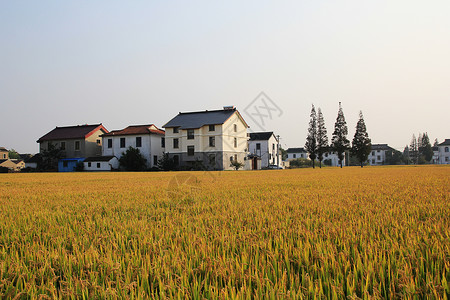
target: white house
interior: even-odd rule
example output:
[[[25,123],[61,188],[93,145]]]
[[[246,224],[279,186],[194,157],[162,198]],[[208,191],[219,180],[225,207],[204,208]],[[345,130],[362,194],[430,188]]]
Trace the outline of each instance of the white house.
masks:
[[[116,156],[100,156],[98,157],[92,157],[86,158],[83,162],[85,172],[86,171],[108,171],[115,170],[119,168],[119,162]]]
[[[287,154],[287,159],[285,159],[289,161],[291,160],[300,158],[307,159],[308,157],[308,155],[305,149],[303,148],[289,148],[286,150]]]
[[[438,163],[441,164],[450,164],[450,139],[445,139],[445,141],[439,144],[438,145]]]
[[[281,154],[279,150],[279,142],[277,138],[273,132],[257,132],[249,134],[248,148],[252,159],[257,165],[258,159],[256,158],[260,157],[261,168],[266,168],[271,165],[281,167],[281,160],[282,162]],[[252,169],[260,169],[254,162],[252,165]]]
[[[396,150],[386,144],[372,144],[371,151],[368,157],[368,161],[371,166],[380,165],[385,165],[389,163],[388,161],[388,157],[393,155],[392,154]]]
[[[232,170],[231,162],[236,161],[245,164],[248,152],[247,124],[237,109],[231,105],[220,110],[189,112],[180,113],[163,126],[165,128],[166,146],[165,150],[179,168],[192,168],[198,164],[202,164],[203,168],[210,170]]]
[[[330,166],[340,166],[339,159],[337,153],[333,152],[327,152],[323,154],[323,157],[322,164]],[[344,154],[343,166],[347,165],[346,164],[346,155]]]
[[[126,150],[130,147],[136,148],[140,150],[140,152],[147,161],[147,167],[149,168],[157,166],[157,162],[163,156],[165,145],[165,132],[151,123],[150,125],[134,125],[126,127],[125,129],[112,131],[101,136],[103,140],[102,155],[108,157],[113,156],[119,159]]]

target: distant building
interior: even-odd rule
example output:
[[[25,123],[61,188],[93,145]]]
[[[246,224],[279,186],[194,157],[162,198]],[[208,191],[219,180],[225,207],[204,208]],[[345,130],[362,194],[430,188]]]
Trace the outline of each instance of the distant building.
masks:
[[[40,153],[43,153],[44,151],[49,149],[50,144],[62,151],[65,158],[61,159],[58,163],[58,171],[63,172],[67,172],[74,171],[77,163],[82,162],[85,158],[95,156],[100,156],[102,152],[102,140],[101,135],[110,132],[101,124],[97,124],[93,125],[84,125],[61,127],[57,127],[43,136],[37,141],[40,145]]]
[[[95,160],[90,159],[89,162],[106,166],[105,160],[109,157],[113,156],[119,159],[128,148],[131,147],[138,149],[142,155],[147,161],[147,168],[156,167],[159,159],[161,159],[163,155],[165,147],[165,132],[157,127],[153,124],[147,125],[132,125],[120,130],[114,130],[101,136],[103,140],[103,148],[102,153],[103,157],[99,160]],[[111,160],[111,168],[117,169],[118,165],[116,166],[115,160]]]
[[[5,159],[9,159],[9,152],[6,148],[2,147],[0,147],[0,159],[5,160]]]
[[[248,148],[247,124],[239,112],[234,106],[226,107],[222,110],[217,110],[180,113],[163,126],[166,130],[165,135],[166,141],[165,150],[178,167],[189,169],[201,163],[205,169],[214,170],[232,170],[231,162],[237,161],[245,165],[248,152]]]
[[[439,147],[437,146],[433,146],[432,148],[433,154],[432,163],[435,164],[439,164]]]
[[[281,167],[281,160],[282,162],[281,154],[279,150],[279,143],[277,138],[273,132],[256,132],[249,134],[248,149],[250,153],[251,158],[254,162],[252,164],[252,169],[259,169],[257,164],[258,162],[258,156],[260,159],[262,169],[263,168],[267,168],[272,165],[273,166]]]
[[[119,168],[119,162],[116,156],[101,156],[99,157],[93,157],[87,158],[83,161],[84,167],[84,171],[109,171],[114,170]]]
[[[301,158],[306,159],[308,158],[308,154],[304,148],[289,148],[286,150],[287,154],[287,159],[285,160],[289,161],[295,159]]]
[[[391,157],[395,150],[391,147],[386,144],[372,144],[371,151],[368,157],[368,160],[369,164],[373,166],[378,165],[384,165],[389,164],[389,162],[388,158]]]
[[[438,163],[441,164],[450,164],[450,139],[445,139],[445,141],[439,144],[438,145]]]

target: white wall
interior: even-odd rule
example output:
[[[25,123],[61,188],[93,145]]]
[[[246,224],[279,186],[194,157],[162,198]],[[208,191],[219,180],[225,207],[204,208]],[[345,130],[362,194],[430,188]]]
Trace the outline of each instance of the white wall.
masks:
[[[385,164],[386,160],[386,150],[372,150],[369,155],[368,158],[369,164],[372,165],[381,165]]]
[[[450,164],[450,146],[448,145],[442,145],[444,146],[439,146],[439,164]],[[446,151],[447,149],[447,153]]]
[[[277,156],[278,142],[273,134],[268,140],[249,140],[248,143],[250,153],[257,155],[261,158],[261,164],[262,168],[268,167],[270,165],[276,165],[281,166],[282,159],[280,151],[278,154],[278,161]],[[260,150],[256,150],[258,142],[260,145]]]
[[[119,165],[118,159],[114,156],[110,161],[106,161],[96,162],[95,161],[91,162],[83,162],[85,171],[110,171],[113,169],[118,169]],[[100,167],[97,166],[99,165]]]
[[[308,157],[307,153],[303,152],[299,152],[297,153],[287,153],[287,160],[289,160],[301,158],[307,159]],[[295,158],[294,156],[295,154]]]
[[[143,134],[141,135],[125,135],[109,136],[103,137],[102,150],[103,156],[114,156],[120,158],[127,149],[131,146],[131,147],[139,149],[141,153],[147,161],[147,167],[150,168],[155,166],[154,159],[156,155],[158,160],[162,157],[164,150],[161,146],[161,139],[165,135],[153,134]],[[136,137],[141,137],[141,147],[136,147]],[[123,148],[120,147],[120,139],[125,137],[125,147]],[[112,148],[108,148],[108,139],[112,139]]]

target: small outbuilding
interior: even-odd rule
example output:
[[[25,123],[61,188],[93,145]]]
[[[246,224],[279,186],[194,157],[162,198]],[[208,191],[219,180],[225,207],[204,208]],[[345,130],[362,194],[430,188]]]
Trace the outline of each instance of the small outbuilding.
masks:
[[[98,156],[96,157],[90,157],[85,159],[83,163],[84,165],[84,170],[87,171],[108,171],[115,170],[119,168],[119,162],[116,156]]]

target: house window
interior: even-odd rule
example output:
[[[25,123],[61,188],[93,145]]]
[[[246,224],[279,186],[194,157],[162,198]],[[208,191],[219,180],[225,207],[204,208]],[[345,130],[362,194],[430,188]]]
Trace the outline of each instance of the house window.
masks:
[[[120,148],[125,148],[126,147],[125,138],[120,138]]]
[[[108,148],[112,148],[112,139],[108,139],[107,142],[107,146]]]
[[[372,159],[372,164],[375,164],[375,159]]]
[[[101,145],[101,140],[99,139],[96,140],[97,145]]]
[[[158,158],[155,154],[153,157],[153,164],[156,165],[158,164]]]
[[[293,154],[293,158],[296,158],[296,154]]]
[[[91,162],[88,162],[88,167],[91,167]]]
[[[328,153],[325,153],[325,157],[328,157]]]
[[[211,165],[215,165],[216,158],[215,154],[211,154],[210,156],[209,154],[209,164]]]
[[[237,139],[235,136],[234,141],[234,146],[236,149],[237,145]]]
[[[372,156],[375,156],[375,151],[372,151]]]
[[[177,166],[179,165],[179,156],[178,155],[174,155],[173,158],[174,165]]]
[[[65,150],[66,149],[65,144],[65,142],[61,142],[61,150]]]
[[[101,163],[99,161],[97,164],[97,168],[100,168],[101,167]]]
[[[377,157],[377,160],[381,160],[381,156],[379,154]]]
[[[448,162],[449,162],[449,157],[445,157],[445,161]]]
[[[68,167],[68,161],[63,161],[63,167],[66,168]]]
[[[234,124],[234,132],[237,132],[237,126],[238,125]]]
[[[179,133],[179,128],[178,127],[174,127],[173,129],[173,133]]]
[[[260,143],[256,143],[256,150],[260,150],[261,148],[261,144]],[[294,155],[294,157],[295,157],[295,156]]]
[[[381,152],[379,151],[381,150],[377,150],[377,153]]]
[[[138,147],[142,147],[142,137],[136,137],[136,145],[137,149]]]
[[[237,161],[237,154],[234,155],[234,160]]]
[[[78,151],[80,150],[80,141],[75,141],[75,150]]]
[[[187,155],[190,156],[194,156],[194,146],[188,146],[187,149]]]
[[[211,147],[215,147],[215,137],[209,137],[209,146]]]
[[[233,156],[230,156],[230,162],[233,162]]]
[[[187,132],[187,139],[192,140],[190,139],[194,139],[194,130],[192,129],[188,129]]]
[[[5,159],[6,158],[6,154],[3,154],[3,158]]]
[[[215,125],[209,125],[209,131],[215,131]]]
[[[445,147],[445,152],[449,152],[449,147]]]
[[[179,147],[179,139],[178,138],[174,138],[173,141],[173,148],[178,149]]]
[[[274,143],[272,149],[273,147],[273,152],[275,149],[275,145]]]
[[[164,148],[165,148],[165,137],[162,137],[161,140],[161,147]]]

